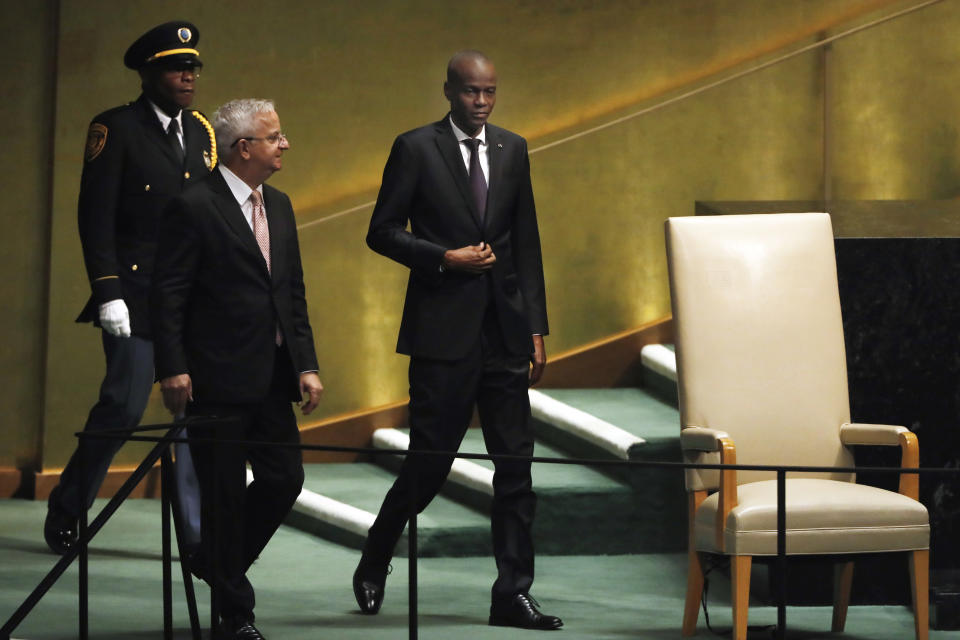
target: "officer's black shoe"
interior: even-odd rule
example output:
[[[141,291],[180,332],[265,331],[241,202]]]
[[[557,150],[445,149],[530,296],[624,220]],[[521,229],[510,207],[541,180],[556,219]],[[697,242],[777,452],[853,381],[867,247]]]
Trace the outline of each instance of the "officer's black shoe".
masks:
[[[508,626],[526,629],[543,630],[556,630],[564,625],[559,617],[542,614],[536,607],[540,604],[527,593],[518,593],[507,603],[492,606],[489,621],[490,626]]]
[[[56,487],[51,493],[48,500],[48,510],[44,525],[44,538],[50,549],[56,554],[64,555],[73,550],[77,544],[78,536],[78,519],[62,508],[59,501],[59,487]]]

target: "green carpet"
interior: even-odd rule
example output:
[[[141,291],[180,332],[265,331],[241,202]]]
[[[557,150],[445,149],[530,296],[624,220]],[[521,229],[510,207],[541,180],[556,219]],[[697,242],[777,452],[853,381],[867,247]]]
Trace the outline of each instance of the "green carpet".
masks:
[[[357,614],[349,582],[358,557],[357,552],[283,526],[249,574],[257,590],[257,626],[272,640],[379,640],[407,638],[407,560],[396,559],[381,615],[370,617]],[[677,639],[679,635],[686,562],[682,554],[611,556],[540,556],[533,591],[544,611],[562,616],[566,624],[559,637],[568,640],[644,638]],[[144,640],[162,637],[159,502],[154,500],[134,500],[123,506],[91,547],[90,637],[103,640]],[[491,557],[422,559],[419,563],[420,639],[500,640],[542,637],[537,633],[486,626],[489,588],[496,572]],[[45,509],[43,502],[0,499],[0,620],[5,620],[54,563],[55,557],[47,552],[40,535]],[[829,635],[830,611],[825,607],[788,609],[788,637],[801,639],[834,637],[852,640],[901,640],[913,637],[911,614],[903,607],[854,607],[849,611],[846,635]],[[13,635],[14,639],[47,640],[76,638],[77,572],[72,567]],[[730,619],[726,582],[718,579],[711,589],[711,619],[716,627],[728,627]],[[174,584],[176,639],[189,638],[180,582]],[[750,625],[772,624],[776,619],[776,609],[756,605],[751,611]],[[199,589],[202,620],[208,620],[206,589]],[[930,632],[933,640],[956,638],[957,632]],[[698,637],[711,638],[701,619]],[[769,632],[758,632],[751,637],[768,638]]]

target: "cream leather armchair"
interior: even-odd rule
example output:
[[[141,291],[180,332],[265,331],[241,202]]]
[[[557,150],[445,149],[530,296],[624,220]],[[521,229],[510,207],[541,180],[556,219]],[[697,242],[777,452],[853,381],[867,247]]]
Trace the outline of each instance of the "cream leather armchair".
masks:
[[[665,225],[675,331],[683,449],[686,462],[853,467],[852,445],[900,446],[903,467],[918,467],[918,439],[903,426],[850,424],[845,353],[831,222],[825,213],[670,218]],[[845,559],[837,565],[832,631],[843,631],[854,567],[846,558],[857,553],[900,552],[909,554],[916,638],[927,639],[929,520],[926,508],[918,501],[918,475],[902,473],[898,493],[856,484],[852,473],[788,474],[786,484],[786,550],[789,555],[839,555]],[[746,639],[750,571],[753,556],[776,556],[776,481],[771,473],[751,471],[688,470],[686,477],[689,511],[689,573],[682,634],[694,634],[703,583],[702,554],[723,554],[731,557],[734,640]]]

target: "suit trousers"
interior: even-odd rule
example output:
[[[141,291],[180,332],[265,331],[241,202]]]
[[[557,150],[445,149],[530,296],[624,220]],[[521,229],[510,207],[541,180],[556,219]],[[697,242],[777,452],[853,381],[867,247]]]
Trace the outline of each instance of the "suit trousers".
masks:
[[[139,424],[147,404],[154,381],[153,342],[138,336],[118,337],[101,330],[106,366],[106,372],[100,388],[98,401],[90,411],[83,431],[88,432],[134,428]],[[78,518],[81,510],[90,508],[102,484],[114,456],[125,441],[118,438],[84,438],[80,443],[61,474],[53,499],[61,509]],[[199,491],[188,447],[182,444],[176,445],[177,463],[174,471],[187,547],[199,545]],[[83,446],[83,475],[80,468],[80,446]]]
[[[409,368],[410,394],[409,414],[411,451],[457,451],[469,425],[475,405],[478,410],[486,448],[490,454],[532,456],[534,447],[528,391],[529,356],[508,353],[504,346],[501,332],[491,305],[485,317],[481,335],[472,349],[463,359],[451,361],[412,357]],[[493,603],[508,601],[517,593],[529,591],[534,575],[534,554],[531,531],[536,501],[532,486],[530,461],[495,461],[494,492],[491,507],[492,540],[498,575],[492,589]],[[422,512],[441,488],[455,459],[451,456],[414,456],[407,457],[395,482],[385,498],[364,546],[363,561],[376,565],[387,565],[408,519],[415,491],[417,513]]]
[[[217,557],[222,618],[241,616],[252,620],[255,603],[254,589],[245,574],[262,551],[292,507],[302,488],[304,476],[301,451],[294,447],[193,442],[192,449],[202,492],[202,530],[205,570],[211,569],[214,550],[219,551]],[[275,358],[273,380],[269,394],[262,401],[250,403],[206,403],[199,399],[187,407],[189,416],[237,418],[239,422],[214,428],[216,440],[239,440],[296,445],[300,440],[288,385],[292,363],[285,347],[279,347]],[[211,438],[210,427],[190,428],[190,437]],[[249,461],[254,481],[246,485],[246,467]],[[218,472],[217,489],[214,493],[214,472]],[[219,544],[214,538],[215,526]]]

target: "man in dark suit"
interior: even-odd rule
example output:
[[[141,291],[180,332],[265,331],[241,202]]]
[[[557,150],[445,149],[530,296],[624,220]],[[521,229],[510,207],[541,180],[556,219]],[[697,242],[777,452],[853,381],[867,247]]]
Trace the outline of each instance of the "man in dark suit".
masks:
[[[541,253],[525,139],[486,123],[496,101],[496,72],[490,60],[477,51],[463,51],[450,60],[443,89],[451,110],[442,120],[398,136],[390,153],[367,237],[370,248],[410,268],[397,351],[410,356],[410,450],[457,451],[476,405],[488,450],[491,454],[533,455],[533,441],[527,388],[538,380],[545,364],[543,337],[548,332]],[[553,630],[563,625],[558,617],[541,614],[529,593],[535,569],[531,532],[535,503],[529,462],[496,461],[492,510],[493,547],[499,575],[493,587],[489,624]],[[407,520],[414,486],[419,510],[423,510],[441,488],[453,461],[451,457],[408,457],[370,530],[352,585],[361,611],[375,614],[381,606],[389,561]]]
[[[282,166],[282,155],[289,147],[272,102],[265,100],[234,100],[222,106],[213,117],[221,163],[217,171],[170,203],[162,221],[151,302],[157,353],[157,368],[166,407],[175,415],[228,417],[238,420],[236,427],[219,431],[222,439],[292,444],[300,442],[291,402],[308,396],[301,409],[305,415],[315,408],[323,391],[308,316],[294,213],[288,196],[263,182]],[[254,590],[245,574],[294,504],[304,482],[300,449],[218,443],[215,450],[199,441],[192,449],[202,488],[204,550],[208,568],[216,551],[220,579],[214,585],[222,597],[222,637],[254,640],[263,637],[253,625]],[[246,487],[246,462],[251,464],[254,481]],[[213,494],[213,469],[218,469],[219,492]],[[208,569],[201,563],[196,572],[209,580]],[[216,503],[219,518],[213,523],[212,504]],[[198,428],[190,436],[210,437]],[[219,547],[212,534],[214,525],[219,533]]]
[[[100,327],[107,368],[97,404],[90,411],[84,431],[136,427],[142,416],[154,381],[153,352],[147,298],[154,261],[157,227],[161,211],[173,196],[208,173],[216,163],[211,126],[200,112],[189,110],[201,64],[196,47],[200,34],[194,25],[183,20],[158,25],[137,39],[124,54],[124,65],[139,72],[143,92],[137,101],[104,112],[92,120],[87,137],[78,208],[80,237],[92,295],[76,321],[91,322]],[[79,513],[91,505],[122,441],[114,439],[85,439],[81,475],[79,452],[75,451],[50,496],[43,534],[51,550],[63,555],[75,545]],[[178,449],[178,482],[180,498],[188,509],[199,501],[187,448]],[[198,543],[199,528],[190,528],[187,521],[188,542]]]

